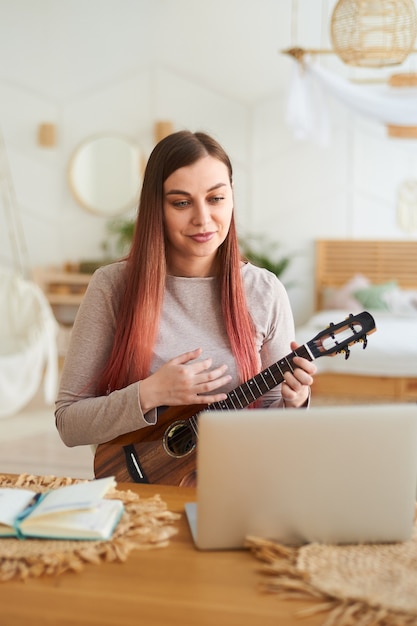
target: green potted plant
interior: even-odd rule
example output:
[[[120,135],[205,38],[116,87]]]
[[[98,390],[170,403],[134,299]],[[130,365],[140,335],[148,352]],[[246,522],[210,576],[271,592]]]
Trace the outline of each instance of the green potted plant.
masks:
[[[107,225],[107,230],[110,237],[115,237],[115,247],[117,251],[121,256],[125,255],[128,251],[132,242],[135,225],[135,219],[118,219],[110,221]]]
[[[274,273],[277,277],[281,278],[291,261],[292,256],[288,255],[282,256],[279,249],[280,247],[279,243],[269,240],[262,235],[248,235],[239,237],[239,243],[241,251],[244,257],[253,264],[266,269]]]

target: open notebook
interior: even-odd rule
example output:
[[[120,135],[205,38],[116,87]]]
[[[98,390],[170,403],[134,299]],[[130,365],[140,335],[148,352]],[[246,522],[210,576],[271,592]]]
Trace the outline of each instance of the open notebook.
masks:
[[[379,542],[402,541],[410,538],[413,526],[417,477],[417,405],[410,404],[313,408],[284,410],[280,409],[203,412],[199,418],[199,436],[197,460],[198,479],[197,503],[186,504],[186,512],[196,545],[199,549],[219,549],[242,548],[247,534],[293,544],[316,541],[334,543]]]

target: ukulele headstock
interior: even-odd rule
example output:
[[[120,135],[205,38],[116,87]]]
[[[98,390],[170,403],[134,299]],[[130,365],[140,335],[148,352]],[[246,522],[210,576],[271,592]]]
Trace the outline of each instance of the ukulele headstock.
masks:
[[[376,330],[375,320],[369,312],[365,311],[356,315],[351,314],[343,321],[336,324],[330,323],[326,329],[318,333],[311,341],[306,343],[315,359],[322,356],[333,356],[340,353],[344,353],[346,360],[350,354],[349,346],[359,342],[363,344],[364,350],[367,345],[367,336]]]

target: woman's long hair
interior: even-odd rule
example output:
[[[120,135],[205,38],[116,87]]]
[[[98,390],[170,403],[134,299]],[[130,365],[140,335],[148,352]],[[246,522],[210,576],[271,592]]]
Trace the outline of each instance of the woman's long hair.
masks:
[[[191,165],[201,158],[209,155],[226,164],[232,184],[232,168],[229,158],[221,146],[212,138],[204,133],[181,131],[167,136],[156,145],[149,158],[145,171],[132,246],[127,259],[125,284],[116,318],[116,328],[112,350],[99,384],[100,394],[122,388],[149,375],[154,345],[157,336],[166,280],[166,246],[163,215],[164,197],[164,181],[177,169]],[[255,342],[253,322],[247,309],[241,273],[241,259],[233,213],[230,226],[225,240],[218,250],[219,286],[222,312],[232,352],[236,360],[242,382],[254,376],[259,370]]]

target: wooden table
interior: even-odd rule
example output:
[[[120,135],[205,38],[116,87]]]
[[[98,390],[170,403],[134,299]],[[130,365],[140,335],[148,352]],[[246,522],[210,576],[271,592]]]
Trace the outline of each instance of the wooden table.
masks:
[[[195,550],[184,514],[184,503],[195,499],[195,489],[149,485],[118,484],[119,489],[130,488],[146,498],[159,492],[171,511],[183,513],[178,525],[179,533],[171,539],[169,546],[165,548],[131,552],[125,563],[104,563],[97,565],[86,565],[81,572],[31,579],[25,582],[16,581],[0,583],[0,626],[108,626],[152,625],[157,626],[263,626],[290,625],[314,626],[322,623],[323,615],[301,620],[295,617],[296,610],[312,605],[295,601],[282,601],[275,596],[260,593],[257,586],[262,577],[258,572],[259,563],[247,550],[204,552]]]

